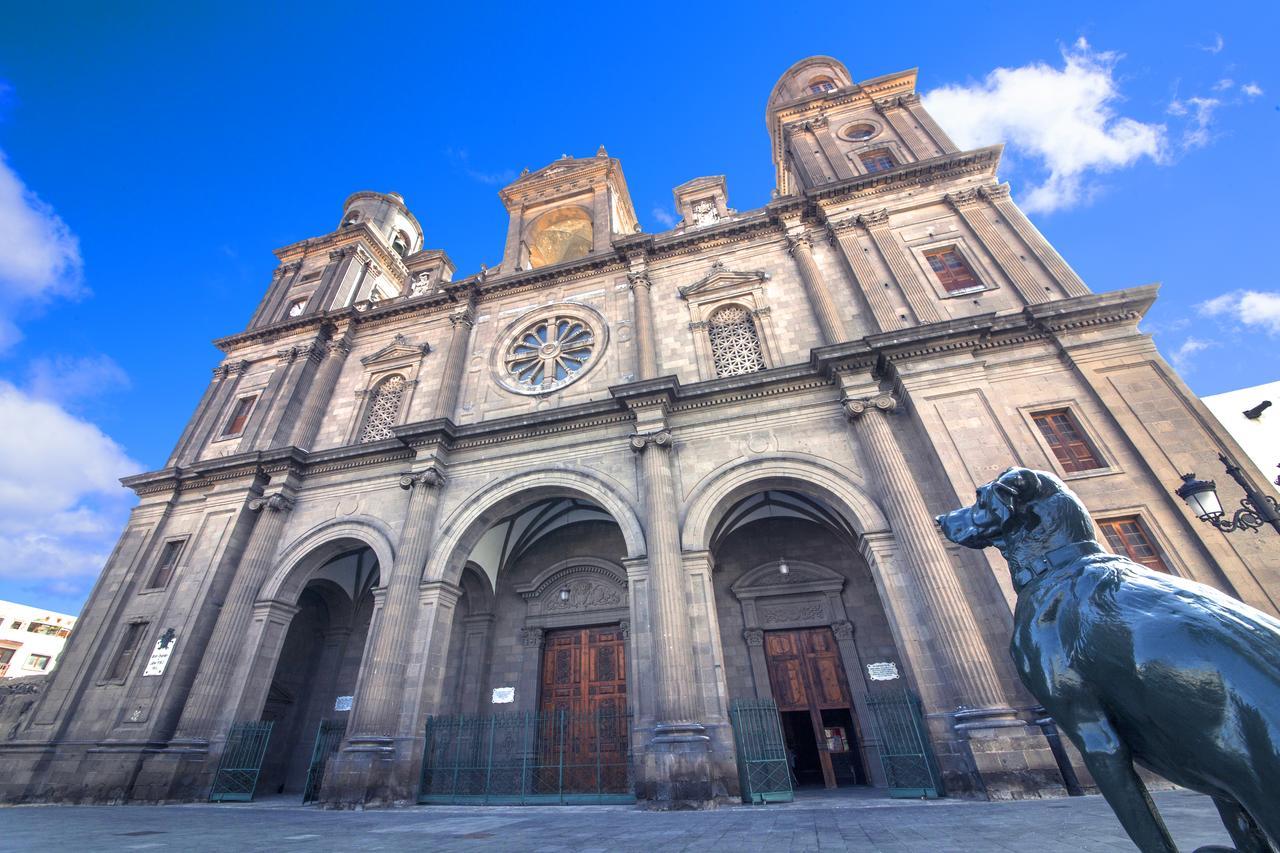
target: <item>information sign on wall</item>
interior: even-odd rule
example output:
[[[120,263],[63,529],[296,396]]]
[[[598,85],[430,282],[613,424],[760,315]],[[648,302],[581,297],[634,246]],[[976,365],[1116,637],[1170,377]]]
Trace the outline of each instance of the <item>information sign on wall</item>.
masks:
[[[143,674],[144,676],[158,676],[164,673],[176,642],[176,631],[172,628],[168,628],[158,638]]]
[[[513,703],[515,696],[515,687],[507,686],[509,687],[499,687],[493,689],[491,702],[494,704],[500,704]]]
[[[882,681],[895,680],[899,678],[899,672],[895,663],[891,662],[876,662],[867,665],[868,677],[873,681]]]

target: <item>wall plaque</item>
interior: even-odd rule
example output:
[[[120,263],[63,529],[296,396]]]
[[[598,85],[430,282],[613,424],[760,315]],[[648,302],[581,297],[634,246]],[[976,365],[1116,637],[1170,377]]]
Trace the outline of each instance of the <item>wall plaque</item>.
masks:
[[[335,711],[349,711],[352,709],[353,701],[353,696],[347,695],[336,697],[334,708]]]
[[[514,702],[515,694],[515,689],[512,685],[505,687],[500,687],[492,689],[492,695],[491,700],[492,704],[505,704]]]
[[[899,678],[899,672],[895,663],[891,662],[875,662],[867,665],[868,677],[873,681],[884,681],[895,680]]]
[[[174,629],[168,628],[158,638],[142,676],[158,676],[163,674],[173,650],[176,639],[176,633]]]

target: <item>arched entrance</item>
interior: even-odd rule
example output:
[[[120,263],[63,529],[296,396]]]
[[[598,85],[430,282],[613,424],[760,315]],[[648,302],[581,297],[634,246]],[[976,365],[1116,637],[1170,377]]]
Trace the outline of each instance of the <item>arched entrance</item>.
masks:
[[[422,795],[423,802],[609,802],[632,799],[630,709],[637,690],[635,665],[630,652],[631,601],[623,561],[628,558],[628,540],[618,522],[600,503],[580,493],[544,493],[511,498],[475,521],[468,535],[460,536],[460,595],[450,636],[444,684],[427,729]]]
[[[777,706],[794,786],[799,789],[886,785],[877,744],[877,726],[871,710],[873,678],[903,669],[872,575],[856,546],[858,535],[849,520],[822,497],[783,482],[760,483],[755,491],[739,490],[715,517],[708,543],[713,558],[715,599],[724,654],[726,683],[731,699],[771,699]]]
[[[374,551],[356,540],[326,546],[325,553],[337,551],[309,573],[295,602],[296,610],[284,638],[261,713],[261,720],[274,723],[259,777],[258,790],[265,794],[281,793],[301,796],[307,787],[309,774],[315,775],[314,758],[323,763],[331,748],[336,749],[344,723],[350,710],[374,607],[373,590],[379,579],[379,563]],[[317,757],[316,743],[323,726],[329,737]]]

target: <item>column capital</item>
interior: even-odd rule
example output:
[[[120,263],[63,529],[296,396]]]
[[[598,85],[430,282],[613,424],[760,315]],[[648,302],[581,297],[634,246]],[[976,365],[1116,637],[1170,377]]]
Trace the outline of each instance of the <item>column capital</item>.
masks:
[[[258,497],[249,501],[248,507],[251,511],[259,512],[265,508],[275,512],[287,512],[294,507],[294,500],[278,492],[271,495]]]
[[[669,449],[672,442],[672,433],[668,427],[650,432],[632,434],[630,438],[630,445],[634,451],[641,452],[646,450],[652,445],[664,450]]]
[[[456,326],[461,325],[469,329],[473,327],[475,322],[475,315],[474,308],[470,305],[466,305],[455,310],[449,316],[449,321],[451,325]]]
[[[759,647],[763,646],[764,630],[759,628],[748,628],[743,631],[744,640],[747,646],[752,647]]]
[[[901,99],[897,96],[894,96],[886,98],[874,100],[874,105],[876,110],[883,113],[891,109],[896,108],[901,106]]]
[[[947,193],[944,197],[947,202],[955,209],[968,208],[981,204],[981,200],[976,189],[969,188],[952,193]]]
[[[812,242],[807,233],[800,232],[796,233],[787,233],[785,236],[788,246],[788,252],[794,256],[799,250],[805,253],[810,253],[812,249]]]
[[[643,270],[636,272],[628,273],[627,276],[628,287],[633,291],[638,287],[651,288],[652,284],[647,271]]]
[[[857,218],[859,223],[869,229],[885,226],[888,224],[889,214],[887,208],[881,208],[866,213],[860,214]]]
[[[523,646],[531,648],[541,648],[544,642],[545,632],[543,628],[539,627],[527,627],[520,630],[520,641]]]
[[[863,414],[872,409],[878,410],[887,414],[892,414],[897,410],[898,402],[891,394],[880,394],[869,397],[861,398],[846,398],[841,401],[846,415],[851,421],[859,419]]]
[[[911,106],[921,102],[921,96],[917,93],[913,92],[908,94],[902,95],[897,98],[898,104],[905,107],[907,106]]]
[[[410,490],[418,486],[429,488],[435,488],[443,485],[446,479],[443,473],[433,466],[417,472],[409,472],[400,477],[399,484],[402,489]]]
[[[855,628],[852,622],[847,620],[832,622],[831,626],[836,640],[854,640]]]
[[[978,191],[982,196],[992,201],[1007,200],[1010,196],[1010,185],[1006,183],[980,187]]]
[[[329,257],[331,261],[339,261],[350,256],[355,254],[356,250],[355,246],[350,245],[334,249],[329,252]]]

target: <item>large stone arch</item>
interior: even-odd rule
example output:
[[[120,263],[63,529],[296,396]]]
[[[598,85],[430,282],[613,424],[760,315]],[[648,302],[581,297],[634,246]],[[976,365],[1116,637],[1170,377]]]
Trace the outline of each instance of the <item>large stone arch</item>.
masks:
[[[424,581],[442,581],[457,583],[468,555],[487,529],[520,507],[546,497],[570,496],[593,500],[610,515],[621,529],[629,559],[646,554],[644,532],[635,511],[633,499],[621,486],[597,473],[567,468],[557,468],[550,470],[517,474],[481,488],[464,499],[458,509],[441,526],[435,539],[438,544],[428,561],[423,576]]]
[[[682,546],[687,551],[708,551],[715,526],[728,510],[745,496],[767,489],[790,490],[822,499],[843,515],[859,535],[889,531],[889,524],[877,501],[856,481],[854,472],[826,460],[801,454],[772,454],[772,455],[727,463],[706,475],[692,490],[682,509]]]
[[[381,520],[368,516],[355,515],[321,522],[299,536],[284,550],[275,570],[264,584],[258,595],[258,601],[280,601],[291,603],[297,599],[311,574],[330,559],[355,545],[365,545],[375,553],[384,580],[394,561],[394,538],[391,529]]]

